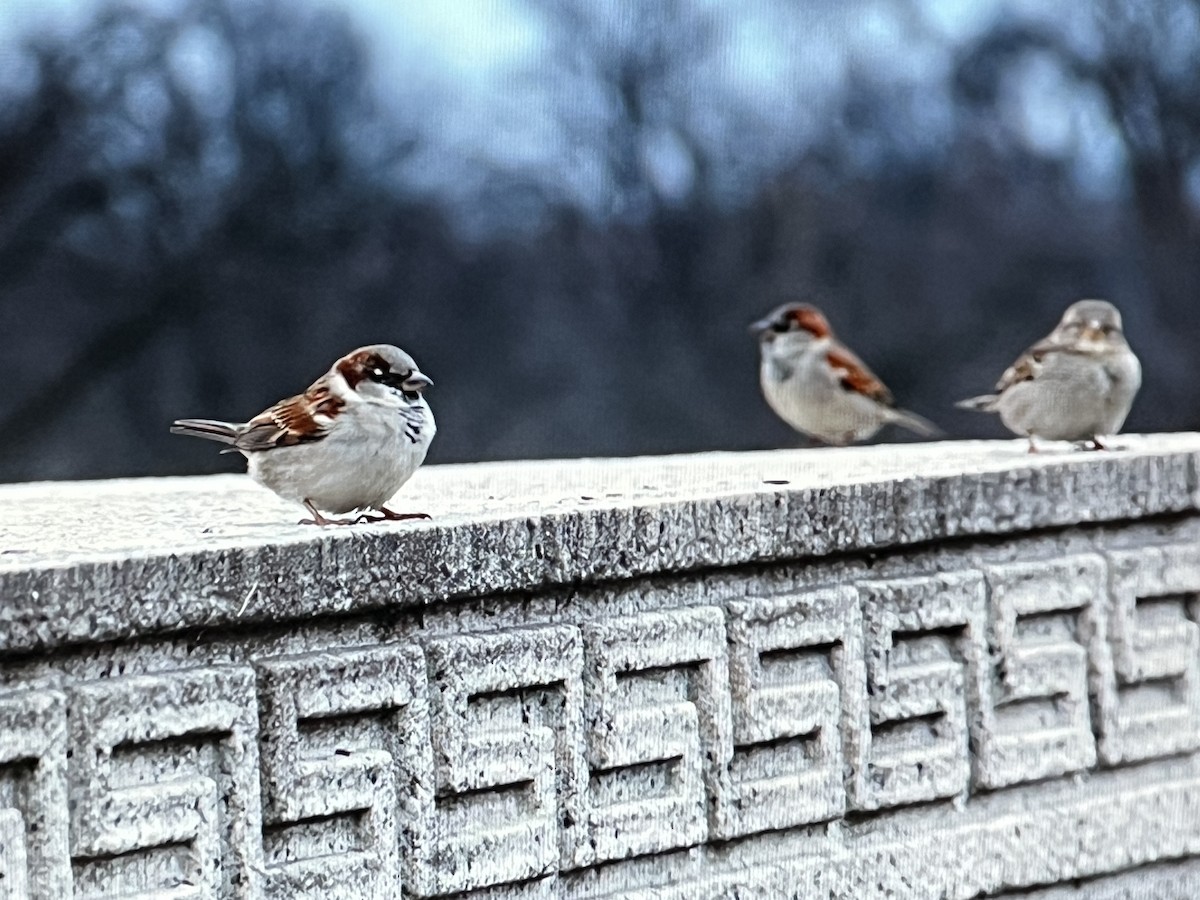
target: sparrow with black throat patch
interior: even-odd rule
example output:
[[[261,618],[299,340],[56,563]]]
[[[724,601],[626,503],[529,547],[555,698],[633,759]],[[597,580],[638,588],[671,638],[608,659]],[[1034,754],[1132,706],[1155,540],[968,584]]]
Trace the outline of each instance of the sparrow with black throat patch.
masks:
[[[758,338],[760,350],[760,387],[771,409],[792,428],[828,444],[845,445],[870,438],[884,425],[895,424],[926,437],[937,435],[937,427],[914,413],[896,407],[892,393],[854,353],[837,339],[823,313],[811,304],[791,303],[776,308],[765,318],[751,325],[751,332]]]
[[[247,459],[249,477],[283,498],[303,505],[312,516],[299,524],[348,525],[360,522],[428,518],[425,513],[395,513],[385,505],[420,466],[437,431],[434,419],[423,393],[433,382],[421,372],[412,357],[395,346],[380,344],[359,348],[341,358],[303,393],[281,401],[243,424],[203,419],[184,419],[173,422],[172,433],[196,436],[230,445],[224,452],[241,452]],[[326,513],[339,515],[362,511],[352,518],[329,518]]]

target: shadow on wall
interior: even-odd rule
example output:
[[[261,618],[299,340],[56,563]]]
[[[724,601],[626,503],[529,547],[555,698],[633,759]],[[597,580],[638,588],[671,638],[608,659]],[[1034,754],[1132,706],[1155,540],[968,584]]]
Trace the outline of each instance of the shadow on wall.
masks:
[[[951,409],[952,400],[986,390],[1017,352],[1048,331],[1069,301],[1093,294],[1116,301],[1146,372],[1130,430],[1200,428],[1200,382],[1192,378],[1187,330],[1200,292],[1200,69],[1200,26],[1191,3],[1114,0],[1036,14],[998,0],[956,19],[906,2],[809,4],[801,16],[785,0],[755,0],[731,9],[674,0],[631,18],[583,0],[542,7],[513,0],[488,7],[495,20],[439,20],[435,3],[391,13],[366,0],[338,4],[185,0],[172,4],[96,0],[58,28],[8,12],[0,143],[0,317],[8,343],[0,362],[0,479],[210,471],[236,464],[166,432],[177,416],[247,417],[310,381],[355,345],[388,340],[409,349],[438,385],[429,395],[440,426],[431,461],[752,448],[796,443],[759,397],[750,321],[784,298],[814,300],[903,403],[958,436],[1003,435],[997,424]]]

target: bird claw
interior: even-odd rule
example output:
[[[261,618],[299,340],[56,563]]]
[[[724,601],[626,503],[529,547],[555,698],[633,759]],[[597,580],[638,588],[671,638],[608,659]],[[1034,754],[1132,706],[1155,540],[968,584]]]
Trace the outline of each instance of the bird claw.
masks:
[[[413,519],[431,519],[427,513],[397,513],[382,506],[376,511],[380,515],[361,514],[353,518],[335,519],[328,518],[315,508],[310,501],[305,500],[304,505],[311,514],[313,518],[301,519],[298,524],[303,525],[337,525],[346,526],[364,523],[376,523],[386,521],[401,521]]]
[[[376,523],[386,521],[402,521],[416,519],[423,519],[427,520],[431,518],[430,514],[422,513],[397,513],[383,507],[378,510],[379,515],[374,516],[364,513],[357,517],[355,521],[361,523]]]
[[[303,504],[313,518],[303,519],[298,522],[299,525],[313,525],[320,526],[333,525],[346,526],[356,524],[356,519],[332,519],[325,516],[309,501],[305,500]]]

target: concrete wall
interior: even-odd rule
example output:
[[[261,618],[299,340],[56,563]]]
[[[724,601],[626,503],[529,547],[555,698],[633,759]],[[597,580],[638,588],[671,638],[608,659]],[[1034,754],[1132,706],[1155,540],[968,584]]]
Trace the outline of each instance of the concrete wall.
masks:
[[[239,477],[0,487],[0,898],[151,897],[638,897],[1200,897],[1200,889],[1200,435],[1129,437],[1122,452],[1027,455],[1015,441],[629,460],[438,467],[421,472],[395,505],[434,514],[431,522],[321,531],[292,525],[300,514]]]

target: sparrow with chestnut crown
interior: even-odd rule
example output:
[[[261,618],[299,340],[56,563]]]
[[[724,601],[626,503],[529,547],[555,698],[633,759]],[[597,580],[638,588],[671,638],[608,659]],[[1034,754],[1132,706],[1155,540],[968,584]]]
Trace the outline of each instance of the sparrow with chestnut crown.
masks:
[[[836,338],[824,314],[811,304],[791,303],[780,306],[750,328],[758,338],[760,350],[760,383],[763,395],[774,412],[793,428],[830,445],[844,445],[871,438],[885,424],[895,424],[926,437],[939,433],[935,425],[914,413],[896,407],[891,392],[856,355]]]
[[[395,513],[384,505],[421,466],[437,428],[423,392],[433,384],[409,355],[395,346],[380,344],[359,348],[341,358],[302,394],[285,399],[243,424],[203,419],[184,419],[173,422],[172,433],[196,436],[230,445],[224,452],[240,452],[247,458],[249,477],[285,499],[302,504],[312,516],[299,524],[347,525],[359,522],[429,518],[425,513]],[[379,513],[348,518],[329,518],[324,513],[341,514],[368,510]]]

